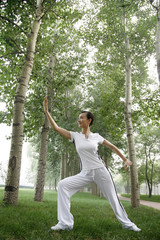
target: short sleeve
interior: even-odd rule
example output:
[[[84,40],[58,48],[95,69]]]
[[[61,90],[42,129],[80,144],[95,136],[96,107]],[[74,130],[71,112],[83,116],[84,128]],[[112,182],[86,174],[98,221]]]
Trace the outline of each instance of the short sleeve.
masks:
[[[98,142],[99,144],[103,144],[104,138],[100,135],[98,133]]]
[[[71,139],[69,140],[70,142],[74,142],[75,132],[70,131],[70,133]]]

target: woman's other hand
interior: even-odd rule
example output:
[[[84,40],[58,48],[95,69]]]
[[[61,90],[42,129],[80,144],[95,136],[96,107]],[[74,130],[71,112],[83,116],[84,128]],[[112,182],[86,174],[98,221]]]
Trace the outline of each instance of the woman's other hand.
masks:
[[[127,169],[127,167],[132,165],[132,162],[128,160],[125,161],[125,166],[124,167],[126,171]]]
[[[45,113],[48,112],[48,100],[46,96],[45,96],[43,104],[44,108],[44,111]]]

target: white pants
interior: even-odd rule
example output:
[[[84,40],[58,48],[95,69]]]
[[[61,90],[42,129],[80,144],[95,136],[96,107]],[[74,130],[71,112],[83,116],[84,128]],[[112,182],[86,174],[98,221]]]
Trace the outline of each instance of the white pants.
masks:
[[[102,167],[102,168],[95,169],[87,171],[82,170],[80,173],[74,176],[68,177],[60,181],[58,185],[58,218],[59,224],[73,227],[74,221],[73,217],[70,211],[70,200],[71,196],[77,192],[85,186],[92,182],[95,182],[104,195],[111,205],[114,212],[117,218],[122,225],[128,227],[135,225],[128,217],[125,211],[118,198],[113,181],[111,175],[106,167]]]

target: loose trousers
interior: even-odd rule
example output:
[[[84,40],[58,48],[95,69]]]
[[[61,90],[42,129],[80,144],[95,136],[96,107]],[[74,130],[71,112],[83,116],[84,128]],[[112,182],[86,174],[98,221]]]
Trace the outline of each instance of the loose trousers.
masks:
[[[110,203],[115,214],[120,223],[124,226],[129,227],[135,225],[128,217],[123,207],[118,198],[114,184],[110,173],[106,167],[104,165],[104,167],[87,171],[83,170],[78,174],[74,176],[68,177],[60,181],[58,185],[58,218],[59,224],[71,227],[73,227],[74,223],[73,215],[71,214],[70,209],[70,199],[72,195],[73,195],[85,186],[92,182],[95,182],[105,197],[109,202]]]

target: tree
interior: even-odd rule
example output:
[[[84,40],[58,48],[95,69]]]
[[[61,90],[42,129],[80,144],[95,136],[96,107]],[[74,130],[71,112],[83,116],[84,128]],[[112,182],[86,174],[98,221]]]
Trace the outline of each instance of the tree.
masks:
[[[0,19],[1,23],[0,27],[1,37],[0,57],[1,59],[1,79],[0,77],[1,84],[0,89],[1,93],[0,97],[2,101],[6,103],[6,109],[7,107],[6,113],[4,113],[1,120],[9,125],[11,125],[15,93],[16,93],[16,89],[20,73],[22,70],[25,55],[28,36],[29,35],[31,22],[34,20],[35,10],[36,6],[35,6],[29,2],[23,1],[7,0],[9,1],[1,1],[1,6]],[[27,11],[31,14],[28,16]]]
[[[94,1],[88,6],[84,4],[80,4],[77,0],[73,1],[57,2],[58,7],[49,13],[50,2],[45,0],[43,3],[44,10],[47,5],[47,10],[43,16],[48,21],[43,21],[37,42],[37,49],[35,57],[31,80],[28,85],[29,89],[25,102],[25,113],[24,134],[29,138],[36,134],[42,125],[44,119],[42,102],[45,94],[47,83],[46,79],[47,71],[48,59],[52,50],[51,37],[53,34],[55,27],[58,32],[57,49],[57,62],[54,74],[54,91],[55,93],[53,114],[60,125],[72,130],[76,115],[81,108],[89,108],[97,117],[97,123],[93,130],[98,132],[122,149],[126,152],[125,145],[121,140],[125,130],[123,111],[125,77],[124,38],[124,30],[122,24],[122,5],[129,1]],[[133,100],[136,106],[137,101],[139,106],[140,107],[146,104],[139,101],[140,99],[144,81],[146,80],[146,66],[147,58],[153,51],[153,19],[151,19],[147,8],[141,8],[142,2],[132,0],[132,4],[127,4],[127,15],[129,30],[127,34],[130,40],[131,47],[129,51],[132,59]],[[7,59],[3,66],[3,77],[1,89],[7,103],[7,111],[11,113],[13,97],[15,92],[16,78],[22,66],[22,61],[25,50],[25,42],[23,38],[28,30],[29,23],[34,16],[27,18],[29,10],[20,22],[26,21],[23,28],[18,21],[24,8],[25,1],[21,1],[23,5],[22,9],[17,7],[17,0],[14,6],[10,5],[14,10],[21,9],[18,13],[13,15],[15,32],[18,37],[17,31],[23,30],[23,36],[18,39],[11,37],[6,31],[10,32],[11,28],[1,26],[3,37],[3,43],[0,52],[3,52],[3,60]],[[75,171],[71,169],[77,167],[75,163],[76,157],[66,141],[63,141],[57,136],[50,134],[49,140],[52,144],[53,151],[49,150],[48,154],[57,157],[58,161],[63,158],[67,167],[64,176],[72,174]],[[101,152],[107,162],[112,168],[111,160],[111,153],[102,148]],[[132,111],[133,126],[138,126],[136,122],[137,116],[141,111]],[[2,115],[2,118],[9,122],[11,121],[10,114]],[[17,43],[16,48],[16,56],[14,56],[13,42]],[[49,161],[56,165],[56,160],[49,156]],[[13,64],[7,70],[7,65],[11,58]],[[9,23],[10,18],[4,19],[3,13],[1,19]],[[6,81],[10,72],[11,80]],[[63,150],[63,156],[57,152]],[[29,3],[33,6],[34,4],[29,1],[26,2]],[[55,15],[58,20],[55,24]],[[69,91],[68,98],[65,97]],[[59,144],[62,148],[57,148]],[[158,103],[155,108],[158,109]],[[154,109],[151,114],[154,115]],[[3,49],[7,49],[6,53]],[[157,97],[153,99],[156,101]]]
[[[16,205],[18,201],[18,196],[19,182],[21,162],[22,149],[23,139],[23,132],[24,110],[24,105],[28,84],[33,67],[35,50],[38,33],[40,26],[43,13],[42,0],[37,1],[37,6],[35,19],[31,28],[30,34],[28,38],[28,43],[27,43],[25,59],[21,74],[18,83],[15,95],[13,114],[12,135],[10,155],[9,160],[7,178],[5,186],[5,192],[3,201]]]
[[[124,11],[123,23],[124,23],[126,37],[125,38],[126,60],[125,71],[126,69],[126,84],[125,82],[126,87],[125,94],[125,109],[124,114],[125,118],[126,130],[128,145],[129,159],[132,163],[131,170],[131,201],[132,207],[139,207],[140,205],[140,196],[138,179],[138,175],[136,159],[135,142],[134,140],[133,127],[131,115],[132,103],[132,87],[131,68],[131,64],[130,49],[129,38],[127,34],[127,29],[125,13],[125,8]]]
[[[62,95],[66,92],[67,93],[69,87],[71,86],[73,87],[75,83],[75,79],[80,72],[77,71],[77,67],[80,70],[81,66],[75,67],[74,65],[77,65],[78,59],[77,55],[81,55],[78,50],[78,47],[76,50],[75,46],[69,43],[75,38],[76,34],[73,35],[73,39],[71,39],[71,34],[68,35],[65,28],[70,29],[72,24],[69,24],[66,28],[66,22],[64,23],[61,21],[56,21],[55,26],[55,32],[58,34],[54,34],[54,39],[52,44],[50,40],[50,44],[54,47],[53,54],[50,59],[49,70],[50,71],[49,76],[47,83],[47,90],[49,102],[49,107],[50,113],[52,110],[52,101],[54,101],[54,108],[57,100],[56,95]],[[45,179],[46,162],[47,156],[48,140],[49,128],[49,124],[48,120],[45,115],[45,118],[42,131],[40,149],[39,161],[38,168],[37,181],[34,200],[39,201],[43,201],[43,195]],[[65,151],[65,155],[62,156],[64,160],[62,163],[68,162],[68,155],[67,150],[64,146]],[[67,120],[67,114],[68,105],[66,104],[64,114]],[[64,38],[68,38],[68,42],[62,40],[62,33],[64,33]],[[67,62],[71,57],[72,60],[75,58],[76,62]],[[65,173],[68,169],[64,171],[63,166],[62,168]],[[45,82],[42,80],[41,84]],[[52,63],[55,66],[51,66]],[[76,43],[76,40],[73,42]],[[64,69],[64,72],[61,71]],[[57,57],[57,61],[55,60]],[[71,64],[73,65],[72,68]],[[65,97],[66,102],[67,101]]]
[[[145,180],[147,182],[149,193],[149,197],[153,196],[152,195],[152,187],[154,182],[156,183],[159,181],[158,176],[160,174],[157,174],[159,170],[158,162],[159,160],[159,149],[160,141],[159,134],[159,130],[158,128],[154,126],[154,128],[151,124],[147,124],[146,126],[141,127],[141,131],[143,131],[143,135],[142,133],[138,138],[137,136],[138,154],[140,159],[141,159],[139,163],[139,173],[140,181],[142,184]]]
[[[102,111],[106,113],[106,119],[111,118],[111,120],[106,123],[109,124],[114,125],[113,123],[115,118],[119,120],[121,115],[120,111],[115,112],[115,103],[120,103],[116,105],[122,111],[123,111],[121,107],[123,99],[123,87],[125,76],[124,68],[126,72],[126,80],[131,81],[131,61],[132,63],[133,87],[134,98],[138,97],[137,85],[141,85],[146,78],[145,62],[142,60],[147,58],[149,54],[153,52],[153,41],[150,36],[151,30],[154,31],[150,24],[150,18],[146,20],[145,13],[148,12],[148,9],[144,11],[139,1],[130,2],[126,1],[117,1],[110,4],[110,2],[100,2],[103,6],[94,18],[93,24],[89,22],[90,26],[86,35],[90,35],[86,39],[91,39],[89,43],[95,44],[95,40],[98,44],[96,45],[97,50],[96,55],[98,61],[95,65],[94,71],[95,69],[94,75],[98,78],[106,79],[103,89],[99,95],[100,99],[105,88],[109,89],[104,98],[106,97],[106,101],[102,101],[100,105],[104,104],[106,109]],[[127,90],[128,83],[126,81],[126,105],[125,110],[128,122],[126,121],[127,138],[129,138],[129,143],[133,142],[129,147],[129,154],[131,159],[131,152],[135,152],[133,132],[128,132],[128,129],[133,130],[131,115],[131,93],[132,89],[131,84]],[[137,199],[137,204],[132,202],[132,206],[139,205],[139,197],[138,176],[136,164],[136,159],[134,158],[132,169],[132,181],[134,185],[135,192],[132,191],[132,195]],[[130,27],[127,33],[126,40],[128,41],[127,37],[130,37],[131,47],[129,50],[127,42],[125,51],[124,43],[125,34],[121,23],[122,15],[122,7],[125,7],[127,12],[127,18],[129,18],[129,23]],[[109,100],[109,90],[114,93]],[[117,89],[113,90],[116,84],[113,79],[117,82]],[[125,66],[125,52],[126,52],[126,60],[127,66]],[[93,29],[90,24],[94,25],[94,31],[89,29]],[[119,128],[117,126],[116,130],[122,127],[119,122]],[[105,110],[111,108],[110,112]],[[98,16],[99,18],[99,22],[97,22]],[[111,135],[114,134],[112,130]],[[132,144],[132,150],[130,149]],[[109,103],[112,102],[112,105]]]
[[[44,189],[45,179],[46,163],[48,146],[49,128],[49,122],[46,115],[45,114],[44,121],[44,122],[41,134],[40,146],[39,157],[38,168],[36,186],[34,200],[37,201],[43,201]],[[47,94],[46,94],[48,98],[48,107],[50,114],[52,110],[53,92],[53,82],[52,84],[53,79],[53,75],[54,67],[56,63],[55,53],[53,51],[53,53],[50,57],[49,68],[48,66],[49,71],[48,76],[49,74],[48,81]]]
[[[156,54],[157,66],[157,70],[159,82],[159,89],[160,87],[160,0],[156,1],[156,4],[154,0],[149,0],[150,4],[152,5],[155,10],[156,8],[157,16],[157,28],[156,43]]]
[[[45,180],[45,184],[44,182],[45,188],[53,189],[56,190],[57,181],[59,180],[60,173],[59,168],[60,170],[59,164],[60,152],[61,151],[57,150],[58,144],[57,147],[55,143],[56,141],[57,143],[57,138],[55,142],[52,141],[51,140],[51,136],[49,138],[47,159],[45,169],[46,167]],[[28,155],[31,161],[31,163],[28,168],[27,173],[26,180],[30,183],[34,184],[34,186],[36,186],[36,182],[38,165],[39,158],[40,140],[41,133],[39,130],[36,135],[29,140]],[[54,135],[53,134],[54,132],[50,131],[50,135]],[[53,138],[54,140],[55,138],[55,133]]]

